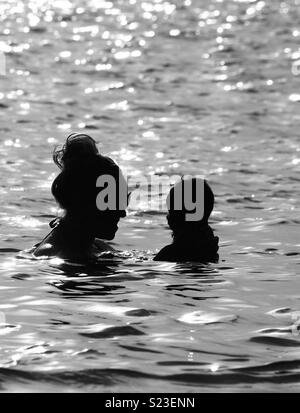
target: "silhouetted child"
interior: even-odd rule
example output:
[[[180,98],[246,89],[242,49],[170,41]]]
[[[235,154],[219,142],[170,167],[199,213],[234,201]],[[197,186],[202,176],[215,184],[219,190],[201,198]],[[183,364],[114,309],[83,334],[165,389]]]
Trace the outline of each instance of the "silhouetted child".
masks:
[[[214,207],[214,195],[210,187],[206,181],[200,178],[190,178],[188,179],[182,179],[172,187],[167,198],[168,213],[167,220],[173,236],[173,243],[164,247],[153,259],[157,261],[182,262],[186,261],[209,262],[218,261],[218,237],[215,237],[212,229],[208,224],[208,219]],[[178,209],[178,200],[182,200],[179,205],[183,205]],[[193,218],[197,220],[191,220],[192,214],[195,214]],[[194,205],[193,209],[189,208]]]

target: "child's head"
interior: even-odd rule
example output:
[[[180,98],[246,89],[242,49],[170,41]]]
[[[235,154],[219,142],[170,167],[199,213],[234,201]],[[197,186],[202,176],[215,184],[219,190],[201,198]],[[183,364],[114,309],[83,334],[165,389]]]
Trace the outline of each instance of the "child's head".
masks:
[[[167,198],[168,215],[167,217],[168,223],[174,235],[185,230],[192,230],[196,227],[208,223],[208,219],[214,207],[214,194],[208,183],[203,178],[193,177],[195,178],[180,179],[171,189]]]
[[[55,148],[53,155],[53,159],[56,165],[61,169],[65,166],[66,162],[86,156],[98,154],[98,150],[95,141],[88,135],[80,133],[71,133],[67,138],[65,143],[61,149]]]

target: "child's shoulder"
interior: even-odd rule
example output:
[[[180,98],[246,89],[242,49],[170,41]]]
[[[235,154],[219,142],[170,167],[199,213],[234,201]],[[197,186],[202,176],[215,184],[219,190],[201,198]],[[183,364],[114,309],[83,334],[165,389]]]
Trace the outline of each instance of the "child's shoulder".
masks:
[[[176,258],[177,252],[175,251],[176,249],[173,243],[162,248],[157,254],[154,258],[155,261],[169,261],[175,258]]]
[[[194,244],[187,242],[179,241],[181,242],[175,242],[162,248],[154,258],[155,261],[184,262],[186,261],[203,262],[214,262],[219,260],[218,251],[219,247],[218,244],[219,238],[214,236],[212,232],[212,236],[203,239],[199,242]]]

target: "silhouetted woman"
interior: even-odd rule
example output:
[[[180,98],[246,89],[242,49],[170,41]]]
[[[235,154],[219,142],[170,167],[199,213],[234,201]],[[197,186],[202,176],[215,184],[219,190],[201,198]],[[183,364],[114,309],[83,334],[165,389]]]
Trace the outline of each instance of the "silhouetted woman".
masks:
[[[55,256],[71,260],[80,261],[93,257],[102,252],[114,250],[104,240],[112,240],[118,228],[117,224],[126,214],[124,199],[120,199],[120,194],[127,190],[126,182],[119,168],[112,159],[99,154],[94,140],[86,135],[74,135],[68,138],[66,143],[62,149],[54,152],[54,160],[62,170],[53,182],[51,190],[54,197],[64,212],[63,217],[54,220],[53,229],[33,251],[34,256]],[[110,195],[115,201],[114,205],[100,209],[96,202],[98,194],[103,190],[110,191]],[[107,176],[116,183],[109,188],[103,182],[100,186],[96,186],[98,178]]]

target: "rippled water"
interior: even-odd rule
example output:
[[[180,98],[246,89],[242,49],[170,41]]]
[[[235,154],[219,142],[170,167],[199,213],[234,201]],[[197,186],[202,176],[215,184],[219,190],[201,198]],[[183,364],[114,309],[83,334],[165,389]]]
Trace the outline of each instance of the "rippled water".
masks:
[[[5,51],[6,76],[0,76],[1,179],[0,308],[0,385],[2,391],[251,391],[299,391],[300,369],[300,344],[298,327],[300,316],[299,248],[300,82],[295,69],[300,58],[300,1],[171,0],[63,1],[30,1],[2,0],[0,6],[0,50]],[[50,184],[58,171],[51,160],[53,146],[64,141],[67,134],[75,130],[85,131],[99,141],[102,152],[111,154],[128,173],[135,174],[204,174],[212,184],[218,202],[211,222],[221,241],[220,262],[209,266],[152,262],[153,253],[171,240],[163,212],[146,209],[142,204],[131,205],[127,218],[122,221],[114,244],[123,250],[136,252],[123,260],[104,262],[94,267],[75,267],[55,261],[33,261],[15,257],[19,251],[30,247],[47,233],[49,220],[56,215],[56,206],[50,194]]]

